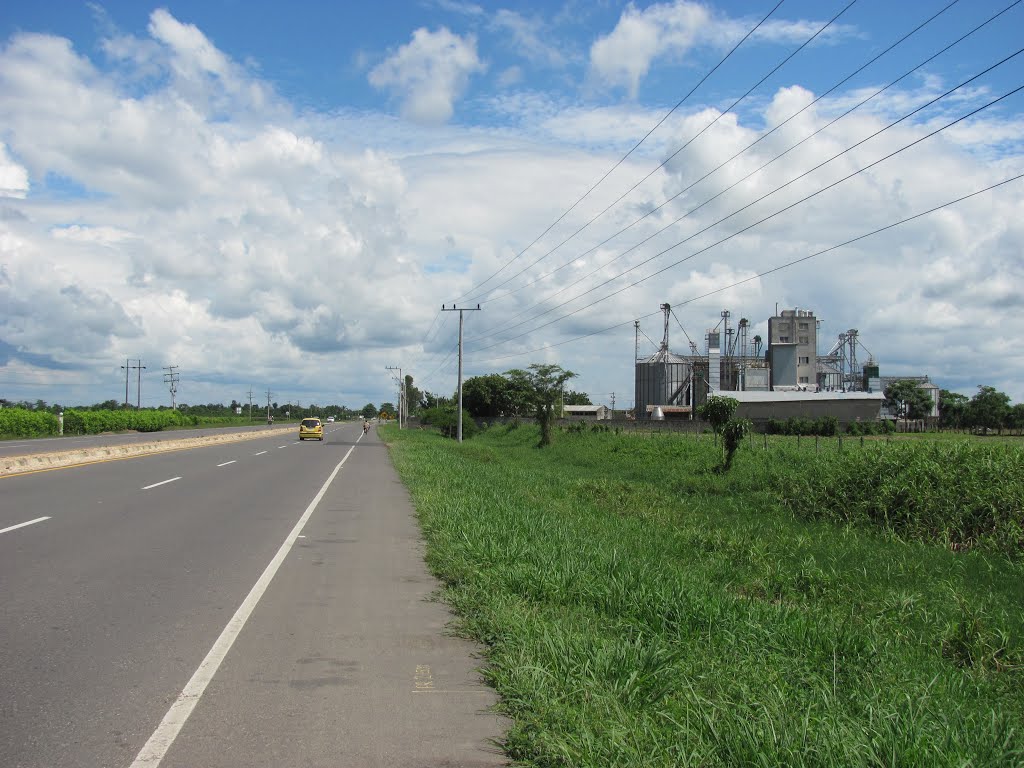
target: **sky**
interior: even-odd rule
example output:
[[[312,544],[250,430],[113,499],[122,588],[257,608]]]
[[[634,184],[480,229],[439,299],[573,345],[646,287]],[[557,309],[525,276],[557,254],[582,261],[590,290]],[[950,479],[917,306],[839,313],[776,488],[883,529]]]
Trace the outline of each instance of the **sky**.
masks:
[[[449,0],[373,3],[233,1],[172,2],[44,0],[6,5],[0,16],[0,398],[76,405],[124,399],[126,362],[142,361],[141,404],[170,404],[164,368],[176,365],[179,403],[266,402],[361,406],[395,400],[394,365],[423,389],[449,396],[456,388],[459,315],[441,306],[481,307],[464,315],[466,377],[553,362],[578,374],[570,385],[600,404],[632,405],[635,355],[654,353],[664,332],[660,304],[673,305],[669,345],[683,354],[729,311],[763,337],[775,309],[810,309],[820,321],[819,353],[852,327],[883,375],[927,375],[940,387],[970,395],[986,384],[1024,402],[1024,142],[1024,4],[1007,0],[786,0],[482,3]]]

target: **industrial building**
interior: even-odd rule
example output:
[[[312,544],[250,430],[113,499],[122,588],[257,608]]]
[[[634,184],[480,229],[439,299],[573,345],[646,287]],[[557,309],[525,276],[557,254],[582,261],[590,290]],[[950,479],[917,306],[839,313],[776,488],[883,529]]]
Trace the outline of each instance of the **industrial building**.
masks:
[[[884,396],[877,364],[868,352],[867,364],[858,363],[858,350],[862,348],[856,328],[844,332],[826,355],[817,354],[819,322],[811,309],[785,309],[769,319],[767,346],[758,335],[750,336],[750,322],[744,317],[731,326],[731,312],[723,310],[719,324],[705,332],[703,350],[686,334],[689,346],[688,354],[672,353],[669,342],[671,306],[663,303],[664,322],[663,337],[657,353],[645,358],[635,357],[635,413],[637,420],[690,418],[710,394],[726,393],[740,402],[736,415],[759,423],[771,419],[837,417],[841,422],[878,420]],[[640,328],[638,320],[636,326],[638,352]]]

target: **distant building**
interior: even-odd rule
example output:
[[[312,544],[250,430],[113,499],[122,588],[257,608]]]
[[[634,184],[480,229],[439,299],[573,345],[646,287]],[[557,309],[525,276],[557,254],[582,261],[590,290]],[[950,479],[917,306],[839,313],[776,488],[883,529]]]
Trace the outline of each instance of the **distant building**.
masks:
[[[771,372],[771,387],[777,390],[781,387],[789,388],[806,387],[813,391],[817,384],[817,321],[812,311],[808,310],[785,310],[768,320],[768,342],[769,368]]]
[[[600,420],[605,420],[610,418],[610,409],[603,405],[566,405],[562,407],[562,413],[564,418],[577,419]]]

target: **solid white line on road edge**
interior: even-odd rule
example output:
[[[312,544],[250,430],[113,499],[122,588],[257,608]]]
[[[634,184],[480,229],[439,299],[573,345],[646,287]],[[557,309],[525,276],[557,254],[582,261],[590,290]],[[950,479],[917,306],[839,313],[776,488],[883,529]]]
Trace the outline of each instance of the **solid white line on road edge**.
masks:
[[[262,455],[268,453],[268,451],[263,451],[253,454],[253,456],[257,456]]]
[[[217,465],[217,467],[221,467],[236,463],[237,460],[231,460]]]
[[[11,526],[1,529],[0,530],[0,534],[15,530],[27,526],[51,519],[49,516],[46,516],[35,519]]]
[[[171,478],[166,480],[149,485],[142,488],[142,490],[146,490],[150,489],[170,483],[182,479],[179,475],[178,477]]]
[[[258,580],[226,626],[204,659],[133,762],[129,768],[155,767],[159,765],[189,717],[278,570],[308,520],[342,467],[354,449],[353,445],[338,464],[300,518]]]

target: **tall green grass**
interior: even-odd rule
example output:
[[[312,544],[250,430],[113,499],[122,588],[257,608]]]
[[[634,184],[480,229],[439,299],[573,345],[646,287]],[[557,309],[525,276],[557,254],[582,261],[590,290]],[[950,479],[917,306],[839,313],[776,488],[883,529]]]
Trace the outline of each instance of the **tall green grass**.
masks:
[[[982,550],[961,552],[878,528],[797,516],[780,501],[781,477],[804,477],[775,451],[742,449],[732,472],[720,475],[721,448],[710,439],[593,434],[561,435],[551,449],[537,451],[535,428],[493,429],[462,445],[422,432],[385,430],[396,465],[412,493],[428,545],[427,558],[459,616],[463,632],[487,644],[487,674],[514,723],[504,747],[523,766],[1015,765],[1024,763],[1024,581],[1021,560]],[[796,458],[812,463],[821,459],[805,449]]]

